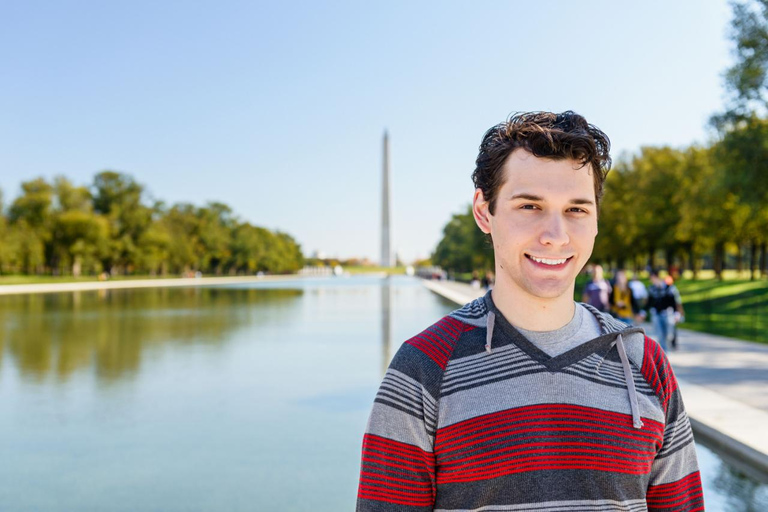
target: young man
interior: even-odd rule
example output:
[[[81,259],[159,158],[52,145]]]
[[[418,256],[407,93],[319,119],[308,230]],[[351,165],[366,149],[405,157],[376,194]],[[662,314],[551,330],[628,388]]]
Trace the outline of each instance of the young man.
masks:
[[[610,164],[608,137],[576,113],[522,113],[490,129],[483,138],[473,177],[476,188],[472,207],[478,227],[491,237],[495,254],[495,285],[492,291],[452,313],[404,343],[392,361],[375,400],[364,441],[357,511],[588,511],[703,510],[701,487],[691,430],[670,365],[656,342],[589,306],[573,302],[575,278],[592,254],[603,182]]]

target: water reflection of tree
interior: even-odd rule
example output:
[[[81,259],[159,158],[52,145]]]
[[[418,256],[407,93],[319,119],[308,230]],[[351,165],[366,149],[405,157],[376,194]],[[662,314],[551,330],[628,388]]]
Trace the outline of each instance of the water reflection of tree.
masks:
[[[52,373],[62,380],[68,379],[74,372],[92,365],[100,379],[113,380],[139,370],[143,353],[150,349],[176,345],[199,344],[221,345],[234,331],[247,326],[269,324],[289,314],[292,302],[304,292],[297,289],[199,288],[159,288],[146,290],[122,290],[10,296],[0,298],[0,357],[12,357],[19,372],[25,377],[40,380]]]

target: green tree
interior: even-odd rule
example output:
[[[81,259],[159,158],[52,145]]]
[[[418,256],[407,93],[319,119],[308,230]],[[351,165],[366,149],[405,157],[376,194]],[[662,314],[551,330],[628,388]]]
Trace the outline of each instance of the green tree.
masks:
[[[51,252],[48,264],[55,272],[71,273],[76,277],[83,273],[99,273],[102,269],[100,260],[108,254],[109,240],[109,227],[106,218],[93,212],[92,195],[86,186],[74,186],[66,177],[60,176],[54,179],[53,191],[54,195],[51,225]]]
[[[231,245],[232,233],[236,222],[231,208],[223,203],[211,202],[205,207],[198,209],[197,213],[198,221],[198,233],[203,252],[200,264],[204,270],[220,274],[231,264]]]
[[[730,36],[735,45],[734,51],[735,63],[725,73],[726,87],[731,96],[729,105],[725,113],[714,117],[715,124],[727,123],[735,118],[748,116],[757,111],[765,111],[768,106],[766,99],[766,91],[768,91],[768,0],[757,0],[732,3],[733,13]]]
[[[598,235],[596,239],[593,259],[597,261],[608,262],[615,260],[616,266],[623,268],[630,262],[636,267],[638,250],[644,246],[637,221],[644,203],[637,195],[637,174],[632,167],[630,160],[618,160],[608,175],[604,187],[604,194],[600,210]]]
[[[671,265],[680,246],[674,235],[680,222],[680,206],[686,200],[682,185],[685,162],[684,153],[671,147],[642,147],[640,154],[632,159],[631,165],[637,175],[632,185],[635,187],[637,200],[634,204],[634,209],[638,232],[637,247],[648,254],[648,265],[656,266],[655,258],[657,250],[664,250],[667,266]]]
[[[51,253],[51,240],[53,193],[53,188],[43,177],[21,183],[22,193],[12,203],[9,210],[9,220],[13,226],[13,237],[18,251],[18,266],[24,271],[31,273],[40,273],[44,272]]]
[[[78,210],[69,210],[56,215],[53,222],[54,242],[58,255],[57,261],[61,267],[71,269],[72,275],[77,276],[84,272],[93,274],[102,271],[101,260],[108,251],[109,227],[106,219],[91,212],[85,212]]]
[[[476,270],[493,270],[493,252],[487,236],[479,230],[475,222],[470,204],[465,213],[455,213],[444,228],[442,237],[431,258],[434,263],[446,269],[461,272],[470,272]]]
[[[103,215],[107,218],[110,228],[110,248],[103,262],[105,267],[111,271],[118,268],[124,271],[136,267],[139,259],[138,254],[138,241],[149,227],[152,216],[152,210],[142,203],[143,187],[134,181],[132,177],[126,174],[112,171],[103,171],[95,176],[93,186],[94,191],[93,204],[95,212]]]
[[[179,203],[170,208],[160,221],[162,227],[167,235],[168,264],[172,272],[181,273],[199,270],[200,258],[202,251],[202,245],[198,237],[198,224],[199,220],[194,205],[187,203]]]
[[[753,114],[732,123],[722,134],[722,138],[714,147],[714,155],[723,172],[722,177],[723,190],[734,204],[731,208],[734,221],[730,238],[738,244],[739,248],[747,243],[750,247],[750,267],[753,271],[751,278],[755,279],[756,255],[757,249],[762,246],[763,262],[765,257],[766,232],[768,228],[765,211],[768,197],[768,121]]]

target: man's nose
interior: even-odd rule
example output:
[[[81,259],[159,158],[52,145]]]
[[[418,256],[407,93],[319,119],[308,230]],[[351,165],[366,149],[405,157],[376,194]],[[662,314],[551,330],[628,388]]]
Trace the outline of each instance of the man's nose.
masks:
[[[540,237],[540,242],[545,245],[557,245],[555,246],[566,245],[569,241],[569,237],[567,232],[566,221],[560,214],[550,214],[545,218]]]

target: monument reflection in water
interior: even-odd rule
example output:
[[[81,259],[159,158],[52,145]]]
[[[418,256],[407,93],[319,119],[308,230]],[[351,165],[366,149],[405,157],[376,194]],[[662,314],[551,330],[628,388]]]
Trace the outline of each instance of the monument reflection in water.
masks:
[[[426,290],[415,278],[387,278],[322,279],[220,288],[157,289],[0,297],[0,482],[0,509],[47,511],[118,511],[289,510],[336,511],[354,508],[362,434],[381,377],[398,345],[456,307]],[[706,450],[701,451],[708,510],[768,510],[767,487],[739,474]]]

